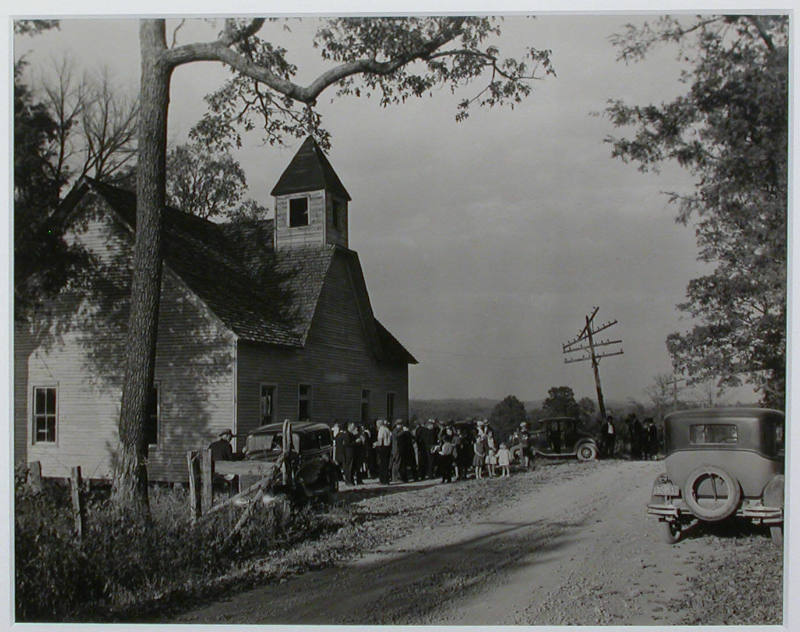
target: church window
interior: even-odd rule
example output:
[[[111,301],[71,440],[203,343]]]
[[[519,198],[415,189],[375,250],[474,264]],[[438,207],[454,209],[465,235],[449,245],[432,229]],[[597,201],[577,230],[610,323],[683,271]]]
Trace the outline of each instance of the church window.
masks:
[[[289,227],[295,227],[306,226],[309,224],[308,203],[308,197],[300,197],[298,198],[293,198],[289,200]]]

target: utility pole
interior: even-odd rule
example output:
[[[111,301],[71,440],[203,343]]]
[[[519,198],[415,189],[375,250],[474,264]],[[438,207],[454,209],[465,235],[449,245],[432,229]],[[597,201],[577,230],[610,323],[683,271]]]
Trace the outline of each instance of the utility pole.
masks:
[[[598,353],[595,348],[599,347],[622,344],[622,340],[604,340],[596,341],[594,336],[598,333],[607,329],[616,324],[617,320],[609,321],[598,326],[594,326],[594,319],[600,307],[594,306],[591,314],[585,315],[585,326],[573,339],[562,345],[562,351],[566,356],[563,362],[568,363],[587,361],[591,361],[593,369],[596,386],[598,405],[602,421],[606,419],[606,414],[599,372],[599,362],[601,358],[619,355],[624,353],[621,347],[605,353]],[[568,354],[583,351],[590,352],[580,357],[568,356]],[[574,346],[585,340],[587,344],[580,346]]]
[[[673,386],[673,410],[678,410],[678,384],[681,382],[685,382],[687,378],[681,378],[675,377],[671,380],[666,382],[666,386]]]

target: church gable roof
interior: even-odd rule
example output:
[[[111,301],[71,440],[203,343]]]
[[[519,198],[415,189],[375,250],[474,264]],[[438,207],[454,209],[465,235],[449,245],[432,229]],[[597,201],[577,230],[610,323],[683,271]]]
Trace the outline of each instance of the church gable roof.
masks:
[[[350,202],[351,198],[325,155],[314,139],[310,135],[304,142],[280,177],[277,183],[271,192],[271,196],[277,196],[323,189],[342,195]]]
[[[167,206],[164,213],[163,251],[165,262],[229,329],[243,339],[277,345],[299,347],[303,346],[311,322],[308,305],[316,303],[332,252],[322,252],[308,260],[301,275],[294,274],[296,256],[282,257],[273,252],[271,247],[272,221],[254,222],[235,226],[214,223]],[[133,193],[86,178],[87,183],[133,231],[136,221],[136,197]]]
[[[244,340],[289,347],[304,347],[331,263],[337,252],[343,253],[352,266],[354,280],[360,291],[360,307],[368,316],[366,327],[380,355],[393,361],[417,362],[373,317],[356,252],[330,245],[274,251],[272,247],[273,220],[266,220],[220,225],[167,206],[164,213],[163,251],[165,264],[184,282],[231,331]],[[64,222],[89,190],[97,194],[130,230],[134,230],[136,222],[136,196],[131,192],[85,177],[68,199],[69,207],[60,209],[60,217]]]

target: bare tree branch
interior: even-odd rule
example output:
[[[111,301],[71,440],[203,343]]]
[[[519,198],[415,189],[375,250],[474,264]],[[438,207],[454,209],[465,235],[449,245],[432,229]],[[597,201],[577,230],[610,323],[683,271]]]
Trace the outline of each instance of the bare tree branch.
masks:
[[[171,48],[175,47],[177,43],[177,34],[179,30],[183,27],[186,21],[187,20],[183,19],[180,22],[173,31]]]
[[[412,61],[430,58],[436,50],[459,35],[462,20],[457,19],[451,29],[421,43],[412,50],[389,61],[380,62],[375,59],[362,59],[341,64],[321,74],[307,86],[302,86],[278,76],[268,69],[233,50],[230,46],[234,43],[245,39],[260,28],[263,21],[254,20],[247,28],[234,31],[226,30],[222,37],[214,42],[189,44],[165,51],[163,55],[163,62],[172,67],[196,61],[220,61],[244,75],[262,83],[279,93],[307,104],[313,104],[323,90],[341,80],[354,75],[365,73],[385,76],[390,75]]]

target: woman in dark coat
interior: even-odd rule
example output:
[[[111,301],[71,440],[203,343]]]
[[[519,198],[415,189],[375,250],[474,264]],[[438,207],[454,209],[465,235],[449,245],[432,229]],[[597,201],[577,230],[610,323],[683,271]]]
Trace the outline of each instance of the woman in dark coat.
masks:
[[[338,468],[339,480],[343,480],[345,460],[345,431],[341,429],[338,422],[334,422],[332,429],[334,437],[334,448],[333,459]]]

